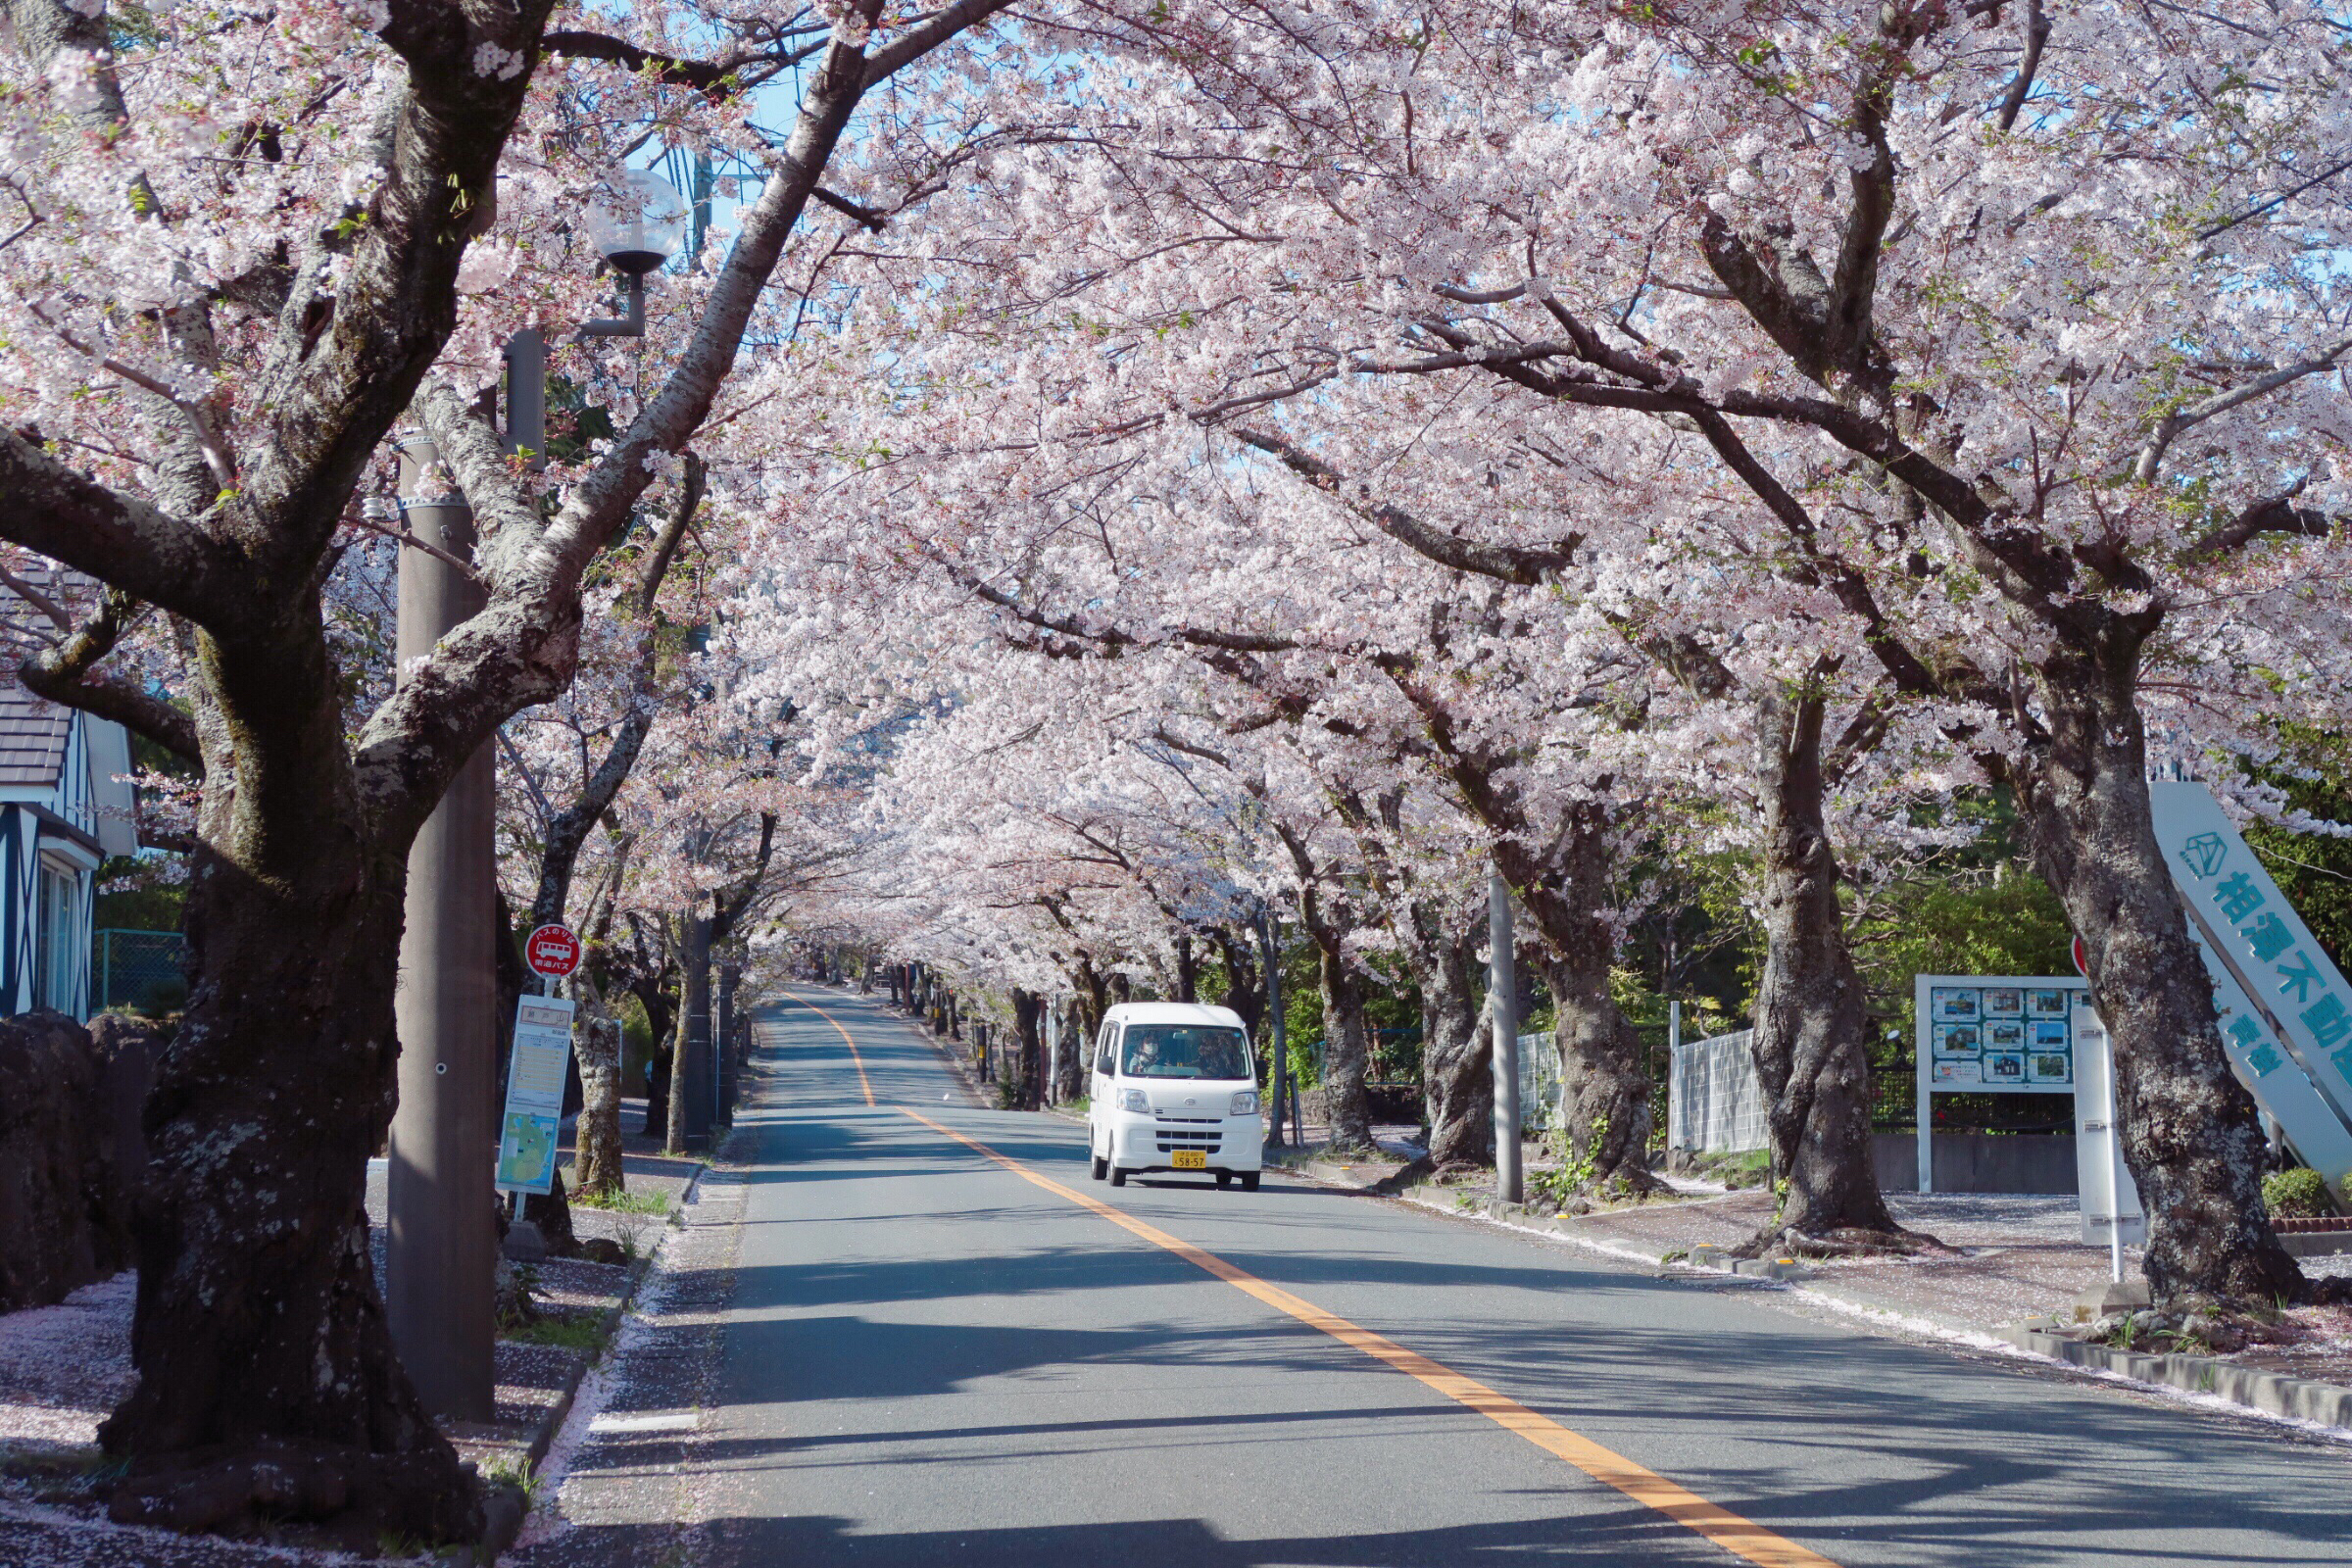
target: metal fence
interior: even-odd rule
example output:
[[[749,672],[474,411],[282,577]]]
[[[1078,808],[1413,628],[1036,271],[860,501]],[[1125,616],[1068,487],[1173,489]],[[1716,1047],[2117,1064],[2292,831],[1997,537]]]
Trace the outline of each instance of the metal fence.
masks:
[[[1766,1105],[1750,1052],[1752,1031],[1743,1030],[1679,1046],[1674,1053],[1668,1096],[1668,1147],[1709,1152],[1737,1152],[1765,1148],[1768,1141]]]
[[[94,931],[91,978],[93,1013],[122,1005],[150,1015],[175,1012],[184,1005],[188,990],[185,975],[186,940],[180,933],[108,928]]]

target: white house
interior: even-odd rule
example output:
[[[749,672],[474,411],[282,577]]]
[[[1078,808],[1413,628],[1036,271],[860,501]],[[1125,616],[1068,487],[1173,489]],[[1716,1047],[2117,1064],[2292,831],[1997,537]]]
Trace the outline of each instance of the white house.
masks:
[[[88,1016],[96,872],[107,856],[130,856],[137,850],[127,734],[121,725],[35,697],[12,679],[0,687],[0,1016],[48,1006],[85,1020]]]

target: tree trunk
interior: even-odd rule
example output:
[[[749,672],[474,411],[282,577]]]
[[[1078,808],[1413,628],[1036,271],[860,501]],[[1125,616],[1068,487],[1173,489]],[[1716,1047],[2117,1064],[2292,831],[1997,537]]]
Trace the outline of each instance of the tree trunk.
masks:
[[[1016,988],[1011,993],[1016,1028],[1016,1059],[1008,1075],[1013,1087],[1013,1109],[1038,1109],[1041,1102],[1041,1088],[1045,1074],[1041,1026],[1041,1001],[1036,995]]]
[[[1462,920],[1447,929],[1444,910],[1416,901],[1415,928],[1427,927],[1431,937],[1415,975],[1422,995],[1423,1041],[1422,1069],[1430,1160],[1438,1167],[1491,1164],[1494,1158],[1493,1051],[1491,1031],[1480,1027],[1480,1011],[1475,1004],[1477,956],[1486,925],[1483,911],[1475,921]]]
[[[1335,939],[1326,945],[1318,931],[1319,978],[1324,1019],[1324,1047],[1321,1083],[1331,1149],[1338,1152],[1374,1150],[1368,1095],[1365,1086],[1370,1057],[1364,1010],[1366,986],[1363,976],[1348,963]]]
[[[606,1007],[596,983],[584,973],[573,985],[580,1003],[581,1025],[577,1050],[583,1088],[583,1104],[577,1123],[574,1186],[579,1194],[602,1198],[625,1191],[620,1117],[621,1026]]]
[[[2212,988],[2154,834],[2145,776],[2144,728],[2135,701],[2136,648],[2096,660],[2061,646],[2037,670],[2050,740],[2016,781],[2037,866],[2057,894],[2087,953],[2091,994],[2115,1049],[2117,1101],[2124,1152],[2149,1216],[2144,1271],[2158,1303],[2210,1298],[2260,1307],[2306,1295],[2308,1284],[2273,1233],[2260,1196],[2265,1148],[2253,1102],[2231,1073],[2219,1035]]]
[[[561,1258],[570,1258],[578,1255],[579,1244],[573,1227],[567,1194],[560,1166],[554,1174],[549,1194],[526,1194],[521,1217],[537,1225],[550,1255]]]
[[[633,979],[630,986],[647,1017],[653,1049],[649,1056],[646,1085],[648,1105],[640,1133],[652,1137],[666,1137],[673,1062],[672,1037],[677,1010],[660,976]]]
[[[1518,885],[1521,902],[1550,950],[1543,968],[1555,1004],[1554,1042],[1561,1061],[1560,1115],[1570,1161],[1592,1187],[1644,1195],[1660,1185],[1647,1169],[1647,1145],[1652,1123],[1650,1084],[1637,1036],[1610,993],[1617,935],[1606,917],[1609,821],[1605,808],[1588,802],[1574,808],[1549,859],[1541,863],[1510,838],[1496,844],[1507,879]]]
[[[1073,1102],[1087,1094],[1090,1077],[1090,1057],[1093,1034],[1087,1024],[1083,1000],[1074,996],[1064,1006],[1063,1027],[1065,1045],[1058,1067],[1059,1073],[1056,1088],[1056,1102],[1065,1104]]]
[[[161,1057],[143,1118],[153,1173],[137,1214],[138,1284],[131,1350],[138,1381],[100,1431],[106,1452],[129,1465],[110,1504],[116,1519],[189,1531],[263,1519],[333,1519],[360,1544],[389,1530],[429,1542],[475,1539],[482,1529],[478,1486],[425,1411],[395,1355],[372,1269],[364,1195],[367,1155],[385,1141],[395,1097],[394,964],[402,928],[407,842],[372,840],[346,749],[338,677],[322,639],[316,587],[290,586],[269,640],[230,647],[199,633],[197,704],[208,775],[186,906],[193,993],[172,1049]]]
[[[1752,1055],[1767,1104],[1774,1175],[1788,1183],[1778,1213],[1744,1249],[1752,1255],[1786,1248],[1814,1251],[1916,1243],[1892,1220],[1878,1190],[1872,1156],[1867,1002],[1850,954],[1838,893],[1839,871],[1826,826],[1822,694],[1817,683],[1765,696],[1757,711],[1756,774],[1761,811],[1766,954],[1755,1004]]]
[[[1196,957],[1191,933],[1178,933],[1175,942],[1177,994],[1176,1001],[1183,1004],[1195,1004],[1198,1000],[1198,978]]]
[[[1253,939],[1246,929],[1238,933],[1221,927],[1213,931],[1211,939],[1217,948],[1226,983],[1226,994],[1222,1004],[1239,1013],[1251,1040],[1259,1039],[1265,1019],[1265,988],[1254,954]]]

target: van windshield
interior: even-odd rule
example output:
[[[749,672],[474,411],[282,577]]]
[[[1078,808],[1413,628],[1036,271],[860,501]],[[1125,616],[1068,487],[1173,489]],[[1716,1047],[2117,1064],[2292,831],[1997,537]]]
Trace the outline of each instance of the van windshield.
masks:
[[[1242,1080],[1253,1077],[1248,1042],[1243,1031],[1227,1026],[1175,1024],[1130,1024],[1124,1029],[1121,1046],[1123,1074],[1131,1077],[1176,1079]]]

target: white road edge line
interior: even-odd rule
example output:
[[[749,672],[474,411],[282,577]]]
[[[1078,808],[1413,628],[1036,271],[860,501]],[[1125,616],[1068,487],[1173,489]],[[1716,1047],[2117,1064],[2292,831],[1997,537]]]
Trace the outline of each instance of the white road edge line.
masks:
[[[693,1412],[669,1412],[632,1415],[601,1412],[590,1421],[588,1430],[593,1434],[639,1433],[692,1430],[699,1424],[699,1416]]]
[[[1727,1275],[1720,1271],[1667,1263],[1638,1250],[1512,1222],[1482,1213],[1458,1211],[1400,1195],[1400,1200],[1431,1213],[1565,1244],[1617,1259],[1673,1271],[1673,1277],[1748,1286],[1758,1291],[1789,1294],[1815,1305],[1864,1323],[1898,1328],[1911,1335],[2117,1386],[2193,1409],[2278,1427],[2341,1446],[2352,1446],[2352,1428],[2337,1427],[2246,1405],[2209,1394],[2141,1381],[2108,1369],[2085,1367],[2029,1350],[1989,1334],[1953,1328],[1887,1308],[1870,1306],[1794,1283]]]

